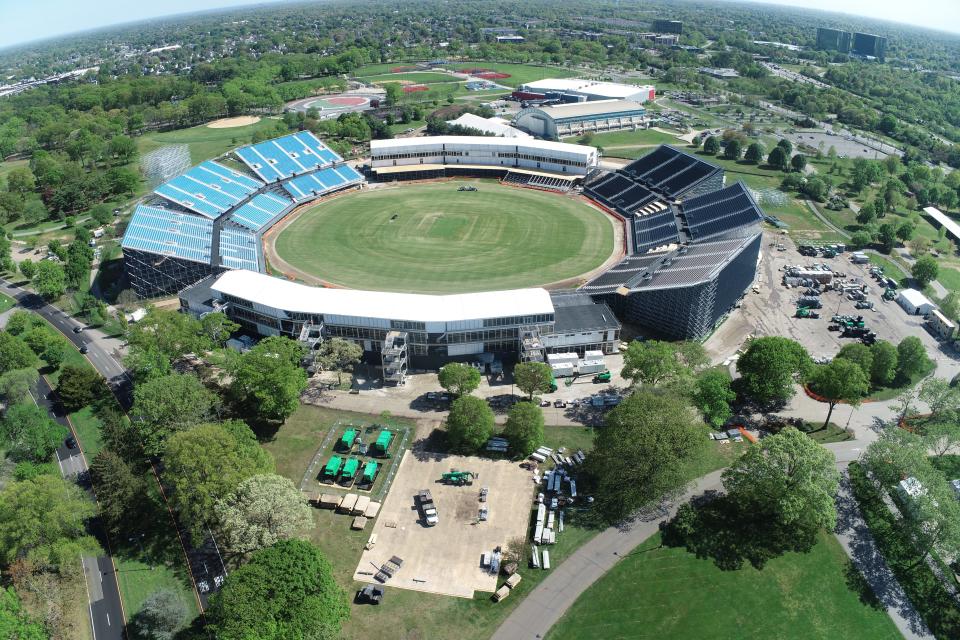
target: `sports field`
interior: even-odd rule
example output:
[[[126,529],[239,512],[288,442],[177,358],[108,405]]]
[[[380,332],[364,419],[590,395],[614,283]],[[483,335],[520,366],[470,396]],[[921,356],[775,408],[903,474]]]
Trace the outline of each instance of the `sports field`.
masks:
[[[600,266],[614,250],[613,227],[607,216],[572,198],[556,194],[499,185],[496,181],[480,180],[394,186],[372,189],[323,202],[303,213],[280,231],[274,241],[277,255],[294,268],[328,282],[352,288],[425,293],[455,293],[527,287],[573,278]],[[478,186],[475,192],[457,191],[463,185]]]

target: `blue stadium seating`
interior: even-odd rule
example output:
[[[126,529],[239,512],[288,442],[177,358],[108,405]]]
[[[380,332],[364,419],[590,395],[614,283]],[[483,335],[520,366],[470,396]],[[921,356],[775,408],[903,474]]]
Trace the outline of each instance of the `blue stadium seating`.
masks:
[[[210,263],[213,225],[211,220],[186,213],[180,213],[156,207],[137,205],[122,241],[122,247],[163,255],[173,256],[196,262]]]
[[[210,161],[206,161],[182,174],[159,186],[154,192],[179,205],[210,218],[216,218],[258,190],[263,185],[257,181]]]
[[[244,147],[236,150],[237,156],[263,179],[269,182],[286,179],[296,175],[300,175],[321,167],[340,161],[340,157],[326,146],[308,130]]]
[[[255,232],[259,230],[277,215],[293,204],[290,200],[272,193],[267,192],[254,196],[251,200],[240,207],[230,215],[230,220],[235,223]]]
[[[362,180],[362,176],[354,169],[346,165],[335,167],[330,167],[311,174],[296,177],[284,184],[285,190],[297,201],[311,198],[322,195],[336,189],[357,181]]]
[[[219,253],[221,264],[227,267],[237,269],[259,270],[258,261],[258,244],[255,234],[239,229],[231,229],[225,228],[220,231],[219,246]]]

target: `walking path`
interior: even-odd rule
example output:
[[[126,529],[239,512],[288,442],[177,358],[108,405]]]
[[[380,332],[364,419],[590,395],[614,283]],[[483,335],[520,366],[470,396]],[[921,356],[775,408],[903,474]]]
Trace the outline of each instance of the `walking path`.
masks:
[[[866,580],[880,602],[885,608],[896,626],[906,640],[924,640],[935,638],[924,623],[883,558],[851,492],[848,474],[844,471],[836,499],[838,515],[838,520],[835,535],[846,553]]]

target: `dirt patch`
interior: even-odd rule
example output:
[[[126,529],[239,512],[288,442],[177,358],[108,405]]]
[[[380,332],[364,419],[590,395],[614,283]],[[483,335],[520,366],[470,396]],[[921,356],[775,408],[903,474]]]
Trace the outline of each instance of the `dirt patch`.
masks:
[[[405,93],[422,92],[430,90],[426,85],[418,84],[420,85],[412,85],[404,86],[401,90]]]
[[[260,121],[260,116],[240,116],[236,117],[219,119],[208,124],[207,127],[214,129],[220,129],[240,127],[252,125]]]

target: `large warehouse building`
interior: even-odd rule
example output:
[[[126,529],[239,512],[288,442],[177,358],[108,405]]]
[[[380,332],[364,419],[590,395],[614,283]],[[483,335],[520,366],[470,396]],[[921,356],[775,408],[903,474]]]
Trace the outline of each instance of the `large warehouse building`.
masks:
[[[541,288],[448,295],[425,295],[312,287],[249,271],[238,270],[211,277],[180,293],[181,309],[199,315],[219,310],[254,333],[265,336],[279,335],[308,340],[310,335],[345,338],[360,344],[369,355],[384,354],[402,344],[408,364],[415,367],[436,367],[452,359],[474,359],[483,352],[504,359],[545,360],[547,353],[598,350],[608,354],[616,352],[621,326],[610,309],[579,292],[549,292]]]
[[[461,175],[503,177],[513,174],[519,178],[570,184],[583,177],[597,166],[599,154],[594,147],[531,139],[466,136],[437,136],[371,141],[371,170],[380,179],[419,179]]]
[[[122,241],[125,268],[133,290],[141,297],[172,295],[208,275],[230,269],[265,270],[261,239],[263,233],[300,204],[363,182],[363,177],[310,132],[300,132],[238,149],[235,154],[252,171],[252,175],[212,161],[206,161],[156,188],[152,199],[136,207]]]
[[[515,99],[523,101],[557,100],[561,102],[578,102],[608,100],[627,100],[640,103],[655,99],[655,88],[651,85],[632,85],[582,79],[571,79],[545,79],[522,84],[511,94]]]
[[[588,132],[598,133],[628,129],[646,128],[649,121],[644,108],[634,101],[622,99],[529,107],[518,112],[513,121],[515,127],[532,135],[551,140],[583,135]]]
[[[666,145],[616,172],[590,176],[584,193],[608,210],[623,218],[628,225],[628,257],[579,289],[609,304],[620,318],[668,339],[699,339],[707,336],[731,309],[754,280],[760,252],[762,213],[748,189],[740,182],[723,189],[723,171],[718,167]]]

